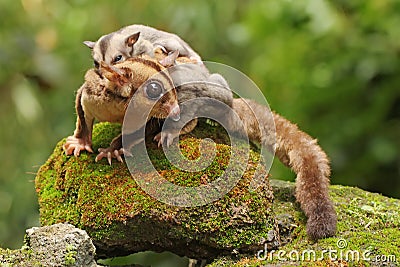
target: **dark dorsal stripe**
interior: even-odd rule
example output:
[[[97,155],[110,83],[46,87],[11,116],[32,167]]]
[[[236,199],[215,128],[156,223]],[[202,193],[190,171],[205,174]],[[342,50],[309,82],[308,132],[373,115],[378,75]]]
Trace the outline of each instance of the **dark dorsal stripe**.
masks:
[[[110,45],[110,41],[114,34],[109,34],[100,39],[100,51],[103,58],[101,59],[104,61],[105,61],[105,57],[104,57],[106,53],[107,49]]]

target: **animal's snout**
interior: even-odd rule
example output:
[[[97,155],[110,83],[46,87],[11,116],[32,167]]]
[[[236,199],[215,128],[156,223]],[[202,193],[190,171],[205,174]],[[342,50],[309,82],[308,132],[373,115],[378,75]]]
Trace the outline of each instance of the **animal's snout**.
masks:
[[[176,104],[172,106],[168,116],[170,118],[174,121],[179,121],[180,119],[180,108],[178,104]]]

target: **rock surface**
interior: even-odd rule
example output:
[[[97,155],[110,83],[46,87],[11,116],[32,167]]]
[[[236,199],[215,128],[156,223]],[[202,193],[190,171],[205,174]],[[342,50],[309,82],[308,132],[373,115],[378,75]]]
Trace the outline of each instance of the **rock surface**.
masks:
[[[259,252],[259,256],[242,254],[237,257],[220,257],[206,267],[231,267],[288,266],[307,266],[311,267],[318,266],[330,266],[334,267],[351,266],[399,266],[400,262],[400,200],[387,197],[352,187],[336,185],[331,186],[330,193],[338,215],[338,230],[336,236],[320,240],[315,243],[307,240],[305,228],[305,217],[294,199],[294,183],[270,179],[275,198],[273,207],[278,223],[282,246],[267,253],[263,250]]]
[[[400,200],[390,198],[351,187],[335,185],[330,187],[330,193],[338,215],[338,231],[335,237],[319,240],[316,244],[307,239],[305,229],[306,218],[294,199],[294,183],[266,179],[254,193],[248,190],[248,178],[252,172],[253,160],[257,160],[257,154],[253,153],[244,179],[229,194],[211,205],[187,208],[170,206],[155,200],[139,189],[132,179],[124,164],[115,163],[110,167],[105,161],[94,165],[94,155],[83,153],[79,158],[67,157],[62,153],[60,141],[52,155],[39,172],[36,183],[40,206],[41,222],[48,225],[59,222],[70,222],[83,229],[87,230],[102,257],[108,257],[148,250],[157,251],[169,250],[183,256],[208,259],[210,267],[237,266],[398,266],[400,259]],[[170,167],[160,155],[159,150],[154,146],[149,149],[156,161],[155,165],[168,176],[177,178],[175,182],[191,185],[201,182],[206,176],[201,175],[195,176],[183,175]],[[197,142],[192,136],[201,137],[213,135],[219,143],[224,144],[225,135],[213,127],[201,125],[205,133],[198,129],[190,136],[180,142],[188,153],[193,152]],[[96,128],[94,138],[94,148],[105,147],[118,131],[118,127],[107,124],[101,124]],[[301,258],[303,252],[315,251],[316,259]],[[206,180],[219,171],[208,172]],[[322,254],[325,250],[342,254]],[[264,241],[270,252],[265,254]],[[282,246],[276,248],[279,239]],[[218,149],[227,149],[222,145]],[[277,255],[279,251],[284,254]]]
[[[184,207],[165,204],[151,197],[139,187],[129,172],[125,164],[114,161],[111,167],[105,160],[95,164],[94,154],[82,153],[78,158],[64,155],[61,140],[47,162],[41,167],[36,178],[36,188],[39,199],[41,222],[44,226],[60,222],[68,222],[86,230],[92,238],[100,257],[108,257],[131,254],[136,252],[150,250],[158,252],[170,251],[179,255],[194,258],[211,260],[218,256],[239,253],[253,253],[268,244],[271,248],[279,245],[277,225],[272,209],[273,194],[268,181],[266,172],[261,172],[261,182],[255,192],[248,189],[259,158],[257,153],[251,152],[243,177],[230,192],[214,202],[202,206]],[[213,182],[225,170],[230,159],[230,146],[225,144],[226,134],[218,127],[203,122],[193,133],[181,139],[180,147],[186,157],[195,159],[199,155],[200,139],[192,137],[214,137],[217,151],[215,159],[207,169],[195,172],[185,172],[171,165],[154,142],[149,142],[148,153],[156,169],[169,181],[181,186],[197,186]],[[106,124],[99,124],[94,129],[93,148],[106,147],[121,126]],[[152,184],[152,176],[139,168],[136,174]],[[155,186],[154,190],[164,191],[159,187]]]
[[[297,204],[294,203],[294,183],[274,180],[270,180],[275,196],[273,207],[278,223],[282,246],[266,255],[263,250],[259,256],[267,258],[260,261],[254,254],[238,253],[240,254],[219,257],[206,267],[227,267],[286,266],[399,266],[400,250],[400,200],[390,198],[377,194],[367,192],[360,189],[335,185],[331,187],[331,195],[334,201],[339,217],[338,234],[334,237],[322,240],[316,243],[309,242],[305,235],[305,219]],[[20,250],[5,250],[0,248],[0,266],[41,266],[37,258],[43,258],[43,255],[35,256],[35,251],[25,244]],[[301,260],[302,252],[316,251],[316,260]],[[322,261],[319,257],[324,250],[335,251],[339,254],[330,255],[338,258],[332,261],[327,253]],[[42,241],[42,230],[35,234],[31,234],[30,243],[37,237]],[[65,250],[61,250],[65,258],[70,259],[73,255],[82,255],[78,252],[75,254],[72,249],[66,254],[70,257],[65,257]],[[81,234],[68,235],[70,240],[76,238],[87,240]],[[49,265],[53,266],[75,266],[65,264],[74,262],[67,259],[64,265]],[[82,233],[77,228],[71,228],[73,232]],[[64,241],[63,245],[55,245],[61,248],[68,245]],[[62,234],[57,240],[63,242]],[[63,256],[50,256],[61,259]],[[52,225],[43,229],[52,229]],[[37,231],[28,229],[28,233]],[[55,251],[51,246],[48,251]],[[367,258],[363,260],[363,252],[364,254]],[[61,229],[56,225],[54,229]],[[360,253],[358,259],[356,252]],[[278,251],[282,251],[280,257]],[[379,262],[377,256],[381,257]],[[40,245],[38,241],[33,241]]]
[[[0,250],[0,260],[1,266],[55,266],[77,266],[94,267],[98,266],[95,261],[95,248],[90,238],[86,232],[75,227],[69,224],[60,224],[50,226],[40,227],[34,227],[26,230],[25,245],[19,250]]]

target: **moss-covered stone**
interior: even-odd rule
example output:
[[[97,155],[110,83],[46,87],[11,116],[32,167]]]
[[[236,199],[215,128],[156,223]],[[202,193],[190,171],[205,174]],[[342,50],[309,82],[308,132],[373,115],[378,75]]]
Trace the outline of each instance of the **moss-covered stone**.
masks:
[[[91,267],[98,267],[94,259],[95,248],[86,232],[71,225],[67,224],[56,224],[51,226],[39,227],[34,227],[26,230],[24,244],[21,249],[15,250],[10,250],[0,249],[0,266],[3,267],[32,267],[63,266],[76,267],[80,266]]]
[[[208,266],[212,267],[229,266],[245,267],[266,266],[270,264],[277,266],[398,266],[400,259],[400,200],[390,198],[374,193],[367,192],[358,188],[335,185],[331,187],[331,196],[338,214],[338,231],[335,237],[320,240],[314,243],[306,239],[305,225],[305,218],[299,207],[294,201],[294,183],[270,180],[275,196],[273,209],[277,217],[281,238],[286,244],[279,248],[266,254],[262,251],[259,255],[266,260],[257,259],[256,255],[242,255],[235,259],[224,257],[218,259]],[[311,251],[315,252],[315,261],[313,255]]]
[[[62,146],[65,140],[61,140],[57,145],[52,155],[40,169],[36,178],[36,187],[40,208],[40,217],[42,225],[48,225],[60,222],[68,222],[88,232],[97,248],[97,255],[109,257],[148,250],[157,251],[171,251],[177,254],[195,258],[211,259],[220,255],[228,255],[233,252],[252,253],[263,247],[263,243],[267,241],[272,247],[277,245],[277,227],[272,208],[273,195],[267,178],[254,192],[248,190],[251,179],[260,156],[251,150],[245,173],[237,185],[227,194],[213,203],[195,207],[181,207],[169,205],[158,201],[147,194],[139,187],[129,172],[126,164],[114,161],[111,167],[105,160],[95,163],[95,154],[83,153],[77,158],[73,156],[67,156],[63,153]],[[221,128],[202,121],[192,134],[183,136],[180,141],[180,148],[184,157],[194,160],[199,156],[200,146],[199,138],[212,136],[216,144],[216,157],[206,170],[195,172],[187,172],[173,166],[166,159],[161,149],[152,141],[147,142],[148,153],[157,171],[168,181],[181,186],[191,187],[211,183],[224,171],[230,159],[231,149],[227,143],[227,136]],[[115,135],[119,132],[120,126],[102,122],[94,127],[93,148],[106,147]],[[151,173],[138,167],[134,174],[152,183]],[[267,176],[265,172],[261,174]]]
[[[5,267],[21,266],[22,267],[43,266],[40,262],[33,257],[32,256],[32,251],[28,248],[24,247],[24,248],[16,250],[4,249],[0,248],[0,266]]]
[[[88,231],[102,256],[122,255],[144,250],[161,251],[167,250],[194,258],[219,258],[207,266],[379,266],[397,266],[400,258],[400,200],[392,199],[356,188],[334,185],[330,192],[338,214],[338,231],[335,237],[312,242],[307,239],[305,229],[306,218],[294,199],[294,183],[272,180],[266,179],[255,193],[248,190],[249,179],[254,172],[254,167],[260,156],[252,151],[244,177],[230,193],[214,203],[198,207],[176,207],[159,202],[148,195],[137,185],[124,164],[114,161],[111,167],[105,161],[94,163],[94,155],[85,152],[78,158],[65,156],[61,148],[64,139],[56,147],[54,152],[40,170],[36,179],[42,224],[48,225],[58,222],[69,222]],[[149,142],[148,150],[154,166],[169,181],[179,185],[194,186],[210,182],[223,171],[229,150],[226,134],[218,128],[203,122],[193,133],[182,138],[180,146],[185,157],[195,160],[199,155],[199,138],[214,136],[219,153],[216,160],[205,173],[184,173],[170,164],[153,142]],[[120,126],[105,123],[95,127],[93,139],[95,149],[106,146],[119,131]],[[274,249],[276,238],[280,238],[282,246]],[[261,245],[265,240],[269,251],[266,255]],[[257,252],[266,259],[262,261],[256,257]],[[275,198],[272,205],[271,184]],[[21,253],[2,250],[3,253]],[[386,261],[378,262],[378,257]]]

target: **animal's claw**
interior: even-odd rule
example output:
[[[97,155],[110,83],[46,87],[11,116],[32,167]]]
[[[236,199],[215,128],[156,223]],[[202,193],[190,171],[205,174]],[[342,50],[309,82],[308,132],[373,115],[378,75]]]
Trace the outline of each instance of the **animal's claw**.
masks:
[[[75,157],[78,157],[80,155],[80,151],[86,150],[87,151],[93,153],[93,151],[91,147],[91,142],[88,140],[84,138],[78,138],[74,136],[68,136],[65,143],[63,146],[63,150],[64,149],[66,155],[69,155],[74,154]]]
[[[154,137],[154,141],[158,142],[158,147],[162,146],[164,144],[168,147],[172,144],[175,138],[179,137],[179,131],[178,133],[167,131],[163,131],[159,133]]]
[[[132,156],[132,154],[128,151],[127,151],[122,148],[118,150],[119,149],[114,149],[110,147],[108,148],[100,148],[98,149],[99,153],[96,157],[95,160],[97,162],[103,158],[107,158],[109,165],[112,165],[112,159],[114,158],[118,160],[119,162],[123,162],[121,155]]]

